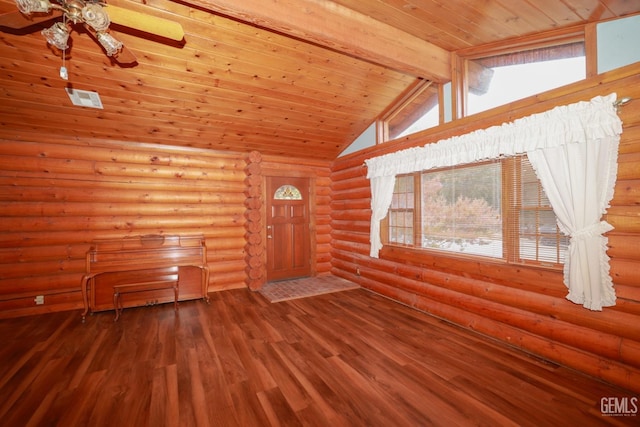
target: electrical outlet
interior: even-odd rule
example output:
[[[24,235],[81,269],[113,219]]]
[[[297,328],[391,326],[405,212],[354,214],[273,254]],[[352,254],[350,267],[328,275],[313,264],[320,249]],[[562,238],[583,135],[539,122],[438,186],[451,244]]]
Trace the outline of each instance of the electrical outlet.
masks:
[[[356,275],[359,276],[361,275],[359,267],[357,267],[356,270]]]
[[[44,303],[44,295],[37,295],[34,300],[36,305],[43,305]]]

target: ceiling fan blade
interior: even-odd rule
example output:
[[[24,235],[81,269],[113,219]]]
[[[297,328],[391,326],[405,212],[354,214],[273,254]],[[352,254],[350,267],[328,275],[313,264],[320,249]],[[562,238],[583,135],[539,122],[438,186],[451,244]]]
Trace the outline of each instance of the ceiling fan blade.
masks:
[[[123,46],[120,52],[113,56],[116,62],[123,65],[128,64],[132,64],[137,62],[137,59],[135,55],[125,46]]]
[[[177,22],[153,16],[112,5],[107,5],[106,10],[111,22],[120,25],[177,41],[181,41],[184,37],[184,31],[181,25]]]
[[[0,16],[0,27],[4,27],[14,29],[20,29],[28,27],[35,24],[56,18],[62,15],[62,12],[57,10],[52,10],[50,13],[42,14],[41,13],[29,15],[25,15],[18,11],[5,13]]]

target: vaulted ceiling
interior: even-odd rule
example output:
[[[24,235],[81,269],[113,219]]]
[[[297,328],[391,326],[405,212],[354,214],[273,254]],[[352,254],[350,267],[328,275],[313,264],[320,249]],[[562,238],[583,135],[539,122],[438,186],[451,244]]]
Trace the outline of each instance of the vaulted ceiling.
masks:
[[[398,96],[419,77],[437,81],[448,81],[450,52],[541,32],[640,12],[640,2],[620,0],[494,0],[475,1],[461,0],[186,0],[107,0],[108,4],[175,21],[183,26],[186,35],[179,43],[111,24],[112,33],[138,58],[133,66],[122,66],[105,56],[100,46],[82,29],[73,32],[64,63],[70,76],[66,82],[58,75],[63,59],[39,33],[52,23],[36,24],[21,31],[0,27],[0,138],[11,141],[61,139],[131,141],[238,151],[258,150],[263,153],[333,160]],[[72,106],[64,88],[68,87],[99,92],[104,109]],[[0,0],[0,14],[17,10],[14,0]]]

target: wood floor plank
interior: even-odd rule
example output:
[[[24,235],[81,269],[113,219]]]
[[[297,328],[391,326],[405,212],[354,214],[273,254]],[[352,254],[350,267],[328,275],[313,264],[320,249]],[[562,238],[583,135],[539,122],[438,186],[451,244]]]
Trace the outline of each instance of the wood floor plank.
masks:
[[[79,311],[0,320],[0,425],[11,427],[110,425],[163,426],[366,426],[489,425],[537,426],[544,425],[619,426],[640,424],[640,413],[618,418],[601,414],[601,398],[639,398],[632,393],[523,352],[360,289],[271,304],[261,294],[240,288],[211,294],[211,303],[184,301],[175,313],[172,304],[126,309],[117,323],[110,312],[96,313],[81,324]]]

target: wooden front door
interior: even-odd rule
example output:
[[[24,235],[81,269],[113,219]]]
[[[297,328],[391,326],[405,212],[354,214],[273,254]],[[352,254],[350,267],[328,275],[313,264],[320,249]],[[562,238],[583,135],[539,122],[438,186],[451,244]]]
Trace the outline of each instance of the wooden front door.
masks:
[[[309,276],[311,271],[310,252],[309,178],[287,177],[267,177],[267,278],[270,281]]]

